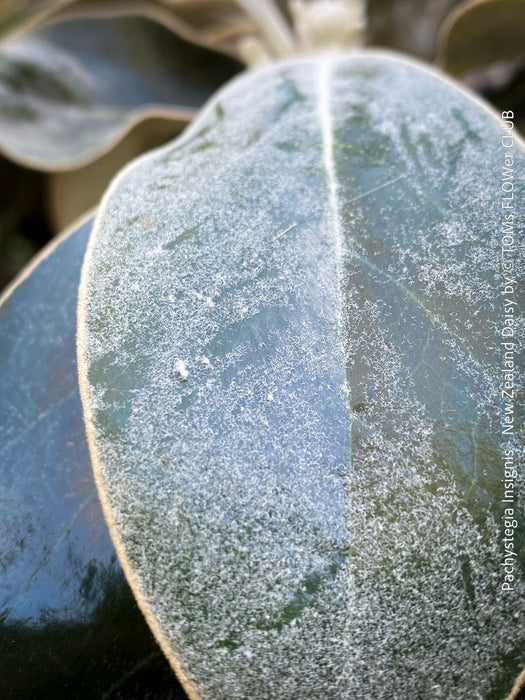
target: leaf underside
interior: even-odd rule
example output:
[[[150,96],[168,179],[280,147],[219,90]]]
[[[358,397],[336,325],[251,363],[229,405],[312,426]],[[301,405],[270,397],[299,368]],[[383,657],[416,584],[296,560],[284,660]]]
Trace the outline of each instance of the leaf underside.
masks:
[[[66,170],[89,163],[107,151],[138,121],[155,116],[189,121],[195,110],[226,80],[237,72],[239,65],[231,59],[206,49],[191,45],[157,22],[141,16],[95,18],[94,17],[59,21],[39,28],[6,44],[0,53],[0,149],[10,158],[24,165],[46,171]]]
[[[0,694],[2,698],[110,697],[146,697],[154,691],[157,698],[185,697],[144,622],[120,568],[98,500],[86,442],[76,372],[75,332],[76,298],[81,264],[92,225],[92,218],[59,243],[0,305],[0,423],[2,430],[0,449]]]
[[[516,431],[502,439],[499,421],[502,350],[498,328],[503,314],[499,286],[501,134],[497,119],[479,103],[437,73],[387,53],[363,52],[341,57],[291,62],[246,75],[218,94],[184,138],[134,164],[114,183],[99,216],[82,281],[80,313],[81,388],[99,489],[116,544],[132,587],[160,642],[192,695],[204,698],[473,698],[502,698],[525,663],[523,533],[515,532],[516,562],[513,592],[501,593],[503,448],[511,449],[517,464],[523,453]],[[515,517],[523,519],[523,474],[515,478]],[[516,141],[513,152],[516,170],[524,167],[524,154]],[[524,196],[522,181],[515,180],[516,198]]]

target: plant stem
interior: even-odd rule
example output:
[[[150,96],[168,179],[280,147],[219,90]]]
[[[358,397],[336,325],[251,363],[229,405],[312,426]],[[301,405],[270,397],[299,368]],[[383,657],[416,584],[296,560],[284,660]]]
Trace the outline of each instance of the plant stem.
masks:
[[[290,0],[290,8],[293,19],[294,30],[297,46],[297,50],[306,53],[330,49],[347,50],[360,45],[366,24],[366,0]]]
[[[291,55],[294,51],[294,43],[291,31],[285,19],[276,5],[274,0],[235,0],[238,4],[255,22],[261,31],[268,47],[276,57],[285,57]]]

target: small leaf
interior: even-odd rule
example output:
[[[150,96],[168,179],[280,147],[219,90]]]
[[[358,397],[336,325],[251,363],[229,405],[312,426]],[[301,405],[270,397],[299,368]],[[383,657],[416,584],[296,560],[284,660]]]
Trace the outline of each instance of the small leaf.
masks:
[[[74,698],[119,697],[117,690],[129,689],[128,697],[148,697],[154,690],[156,698],[184,697],[139,612],[119,566],[97,498],[85,437],[76,374],[75,339],[76,292],[81,263],[92,224],[91,218],[54,244],[30,267],[0,305],[0,422],[2,429],[0,452],[0,689],[1,698]]]
[[[482,67],[498,61],[518,59],[525,57],[525,0],[467,0],[452,12],[444,23],[439,36],[438,63],[449,72],[455,74]]]
[[[163,26],[146,18],[128,17],[70,19],[50,24],[6,44],[0,55],[0,146],[8,157],[30,167],[50,171],[63,170],[82,166],[105,154],[136,122],[153,117],[171,118],[179,122],[189,119],[210,93],[237,71],[238,65],[231,59],[191,45],[179,38]]]
[[[501,147],[502,127],[495,114],[437,72],[386,52],[357,53],[291,62],[246,74],[221,91],[180,140],[139,160],[114,181],[96,223],[81,282],[79,336],[81,391],[97,482],[116,547],[137,598],[166,654],[188,689],[200,698],[439,698],[501,700],[525,665],[525,546],[523,530],[513,527],[513,590],[502,592],[505,525],[504,448],[515,466],[523,460],[521,392],[512,402],[517,430],[502,436],[503,296],[501,292],[502,168],[511,149],[515,202],[525,201],[523,145],[516,139],[508,150]],[[524,522],[525,473],[516,471],[511,488],[516,522]],[[515,246],[512,257],[518,275],[524,251]],[[515,242],[525,233],[515,209]],[[522,324],[523,299],[513,285],[519,317]]]

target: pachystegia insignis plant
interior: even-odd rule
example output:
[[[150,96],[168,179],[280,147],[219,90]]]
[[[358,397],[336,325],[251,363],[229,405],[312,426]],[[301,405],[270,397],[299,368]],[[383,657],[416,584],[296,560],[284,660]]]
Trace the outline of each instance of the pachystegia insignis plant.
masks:
[[[88,477],[74,371],[57,382],[57,363],[72,357],[74,292],[88,237],[79,298],[78,357],[83,410],[98,492],[120,562],[141,609],[168,660],[191,698],[458,698],[515,698],[525,660],[522,444],[517,340],[521,321],[518,279],[523,262],[516,244],[502,257],[502,232],[517,240],[524,230],[517,203],[525,200],[523,143],[495,113],[441,73],[397,53],[358,48],[365,17],[360,3],[331,0],[291,4],[292,26],[271,2],[242,0],[239,5],[258,31],[237,44],[251,68],[217,92],[181,138],[136,160],[119,174],[104,196],[93,226],[88,218],[35,265],[4,298],[0,320],[2,335],[6,473],[2,501],[7,517],[8,597],[3,616],[2,644],[45,628],[45,610],[60,610],[64,622],[74,618],[79,638],[105,616],[107,592],[121,596],[112,549],[94,544],[104,533]],[[27,537],[34,529],[35,475],[47,507],[69,514],[66,527],[47,542]],[[65,138],[54,124],[35,159],[70,158],[61,137],[80,163],[93,144]],[[109,125],[96,148],[107,149],[117,122],[92,96],[96,123]],[[42,579],[53,556],[68,569],[68,583],[59,589]],[[108,693],[124,691],[139,671],[124,658],[122,675],[113,681]],[[34,445],[55,456],[54,470],[39,472]],[[502,206],[502,167],[513,174],[511,204]],[[14,155],[33,146],[15,131],[4,150]],[[90,561],[76,554],[69,532],[84,519],[77,536]],[[76,95],[83,77],[69,72],[71,94]],[[14,43],[3,71],[7,74],[21,45]],[[21,103],[13,98],[12,115],[20,114]]]

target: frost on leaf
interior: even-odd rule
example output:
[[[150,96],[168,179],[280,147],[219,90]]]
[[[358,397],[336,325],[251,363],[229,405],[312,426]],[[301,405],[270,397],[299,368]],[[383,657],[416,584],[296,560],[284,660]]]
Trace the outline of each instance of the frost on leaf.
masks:
[[[473,681],[481,696],[508,692],[525,653],[522,619],[524,579],[520,562],[513,594],[501,596],[500,434],[495,419],[498,396],[498,269],[494,175],[499,167],[500,139],[498,121],[471,98],[435,74],[387,54],[369,52],[341,58],[291,62],[246,75],[218,94],[184,138],[138,161],[117,180],[100,216],[83,281],[80,325],[83,391],[109,516],[121,555],[128,563],[132,584],[175,668],[201,698],[391,697],[472,698]],[[502,667],[501,658],[518,660]]]

